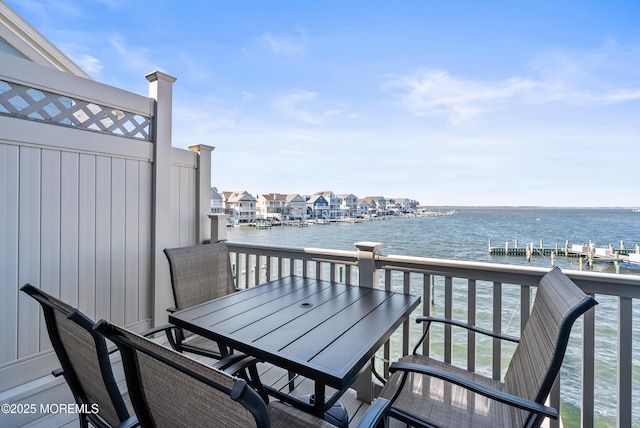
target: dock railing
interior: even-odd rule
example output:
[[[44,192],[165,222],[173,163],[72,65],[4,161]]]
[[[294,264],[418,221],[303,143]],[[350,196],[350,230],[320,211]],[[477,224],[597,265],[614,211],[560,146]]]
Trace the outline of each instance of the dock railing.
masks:
[[[389,290],[421,295],[422,303],[413,315],[380,351],[376,367],[387,377],[390,362],[410,353],[422,332],[422,326],[413,322],[418,315],[437,315],[460,319],[498,332],[519,335],[526,323],[535,295],[536,285],[548,269],[541,268],[381,254],[382,244],[366,242],[356,244],[356,251],[287,247],[228,242],[238,287],[249,287],[291,274],[365,286],[375,286]],[[573,271],[564,271],[585,293],[593,295],[601,304],[583,316],[575,325],[561,374],[552,391],[549,403],[585,428],[604,424],[625,427],[640,422],[640,415],[633,411],[634,375],[633,349],[640,345],[633,335],[633,299],[640,299],[640,276]],[[420,352],[500,380],[504,374],[514,347],[448,326],[438,330],[434,325]],[[371,380],[366,378],[357,385],[359,399],[367,400],[371,390]],[[560,426],[560,422],[552,420],[550,426]]]

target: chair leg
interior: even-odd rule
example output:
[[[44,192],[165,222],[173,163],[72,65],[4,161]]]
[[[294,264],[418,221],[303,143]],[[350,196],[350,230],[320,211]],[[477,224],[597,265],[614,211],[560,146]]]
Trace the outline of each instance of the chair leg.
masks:
[[[83,428],[88,428],[89,426],[89,422],[85,414],[81,413],[79,414],[79,418],[80,426]]]
[[[225,358],[231,354],[233,354],[234,350],[230,348],[228,348],[219,342],[217,342],[219,350],[220,350],[221,358]]]

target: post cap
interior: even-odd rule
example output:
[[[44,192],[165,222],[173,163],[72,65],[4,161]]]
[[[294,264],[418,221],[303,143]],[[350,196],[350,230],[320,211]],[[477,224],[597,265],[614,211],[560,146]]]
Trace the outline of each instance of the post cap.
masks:
[[[360,242],[357,242],[354,244],[360,251],[379,252],[380,250],[384,245],[383,243],[364,241]]]

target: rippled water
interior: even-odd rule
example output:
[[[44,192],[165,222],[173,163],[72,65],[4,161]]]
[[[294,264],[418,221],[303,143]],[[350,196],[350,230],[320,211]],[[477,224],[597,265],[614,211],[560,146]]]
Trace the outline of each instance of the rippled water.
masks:
[[[276,227],[266,230],[247,228],[227,228],[229,241],[289,246],[355,250],[354,243],[360,241],[384,242],[382,253],[520,265],[551,267],[551,259],[540,256],[533,257],[530,263],[524,257],[489,256],[488,251],[489,239],[493,246],[514,246],[517,241],[520,248],[532,242],[537,247],[542,239],[544,247],[563,247],[568,239],[569,245],[593,242],[598,247],[612,245],[618,249],[622,240],[628,249],[640,243],[640,214],[627,209],[462,209],[459,215],[452,216],[409,218],[364,222],[355,224],[339,223],[306,227]],[[617,299],[604,296],[595,296],[599,302],[596,313],[596,426],[616,426],[616,399]],[[580,327],[578,322],[575,326],[562,370],[563,422],[565,427],[580,426],[580,400],[576,393],[580,380],[580,358],[581,352]],[[504,321],[505,332],[517,335],[519,327],[518,313],[519,289],[510,290],[505,286],[504,297]],[[634,328],[633,343],[634,356],[633,377],[633,401],[640,404],[640,328]],[[478,368],[490,372],[490,341],[485,345],[479,341]],[[454,338],[454,360],[464,362],[466,338]],[[562,269],[580,269],[579,259],[558,257],[555,264]],[[640,275],[640,266],[622,263],[619,271],[624,274]],[[592,267],[594,271],[615,273],[614,264],[598,262]],[[640,323],[640,302],[634,301],[634,327]],[[478,289],[478,302],[485,298],[491,306],[490,291]],[[636,405],[633,415],[635,425],[640,427],[640,406]],[[442,287],[437,283],[433,293],[442,293]],[[512,350],[505,347],[505,362]],[[491,319],[483,320],[480,316],[479,323],[486,322],[489,328]],[[434,342],[439,341],[436,333]],[[456,315],[467,317],[460,312]]]

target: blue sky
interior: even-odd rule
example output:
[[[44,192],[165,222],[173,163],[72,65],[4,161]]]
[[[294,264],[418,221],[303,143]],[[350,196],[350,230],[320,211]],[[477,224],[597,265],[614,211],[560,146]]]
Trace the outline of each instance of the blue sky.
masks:
[[[174,88],[173,142],[177,148],[199,143],[214,146],[212,184],[223,190],[247,190],[251,193],[311,193],[328,190],[365,196],[408,197],[433,205],[640,206],[640,2],[628,1],[292,1],[5,0],[8,4],[98,81],[144,95],[149,91],[144,75],[158,69],[177,78]]]

